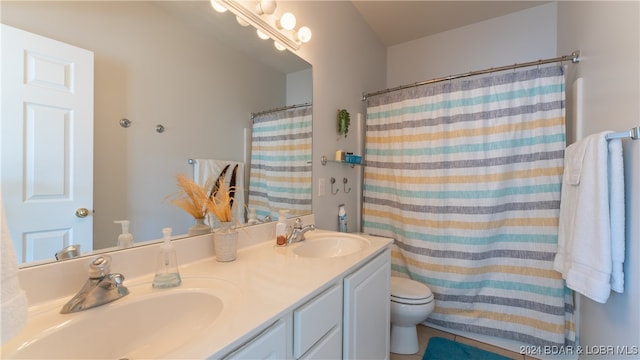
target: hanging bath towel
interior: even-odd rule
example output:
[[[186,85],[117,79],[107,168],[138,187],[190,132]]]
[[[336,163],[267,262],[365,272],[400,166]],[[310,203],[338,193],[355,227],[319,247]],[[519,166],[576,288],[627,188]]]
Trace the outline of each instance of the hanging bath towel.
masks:
[[[622,262],[624,261],[624,211],[622,155],[620,140],[611,140],[610,145],[605,137],[608,132],[591,135],[569,146],[565,152],[565,165],[561,198],[558,249],[554,262],[554,268],[563,274],[568,287],[600,303],[605,303],[609,297],[613,283],[616,291],[622,292],[623,288]],[[616,260],[614,272],[614,256]]]
[[[245,220],[245,204],[244,195],[245,191],[244,182],[244,163],[222,160],[210,159],[195,159],[194,164],[194,181],[203,186],[206,185],[208,180],[213,185],[219,177],[223,178],[226,185],[230,187],[235,184],[232,190],[234,194],[233,211],[234,220],[244,224]]]

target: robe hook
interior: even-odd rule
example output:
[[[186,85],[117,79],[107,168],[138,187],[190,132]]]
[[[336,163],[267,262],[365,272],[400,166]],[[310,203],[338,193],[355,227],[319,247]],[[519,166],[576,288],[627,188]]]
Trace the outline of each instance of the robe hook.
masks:
[[[350,186],[348,190],[346,189],[346,185],[348,182],[348,180],[345,176],[343,179],[343,189],[344,193],[349,193],[351,191],[351,187]]]
[[[339,192],[339,188],[334,191],[334,184],[336,183],[336,179],[333,177],[332,176],[330,180],[331,186],[331,193],[334,195],[338,193]]]

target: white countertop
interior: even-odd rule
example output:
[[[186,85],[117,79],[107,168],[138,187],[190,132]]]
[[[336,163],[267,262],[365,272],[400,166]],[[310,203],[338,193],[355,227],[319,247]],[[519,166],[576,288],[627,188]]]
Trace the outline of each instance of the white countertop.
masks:
[[[180,273],[183,280],[181,287],[170,289],[151,289],[157,246],[152,246],[113,253],[112,272],[121,272],[128,276],[123,284],[131,289],[148,287],[153,292],[169,292],[173,290],[188,291],[190,284],[195,284],[201,279],[211,279],[228,284],[226,293],[234,299],[220,316],[196,338],[165,355],[166,358],[194,358],[219,357],[228,353],[256,335],[287,313],[298,307],[371,259],[388,247],[392,240],[363,234],[349,234],[363,236],[370,244],[360,251],[344,256],[329,258],[313,258],[297,256],[293,251],[300,243],[278,248],[268,232],[258,242],[242,240],[235,262],[218,262],[212,254],[211,235],[176,243]],[[62,306],[79,288],[86,279],[86,260],[78,259],[75,263],[53,264],[36,269],[22,271],[21,282],[29,297],[31,313]],[[73,275],[71,285],[59,283],[60,273],[65,271]],[[326,233],[340,233],[315,230],[311,235]],[[92,310],[80,312],[88,316]]]
[[[210,258],[181,267],[181,276],[207,276],[229,281],[240,289],[242,298],[237,310],[235,309],[231,320],[219,319],[210,333],[201,341],[195,341],[184,349],[180,349],[168,355],[173,358],[210,356],[215,354],[224,355],[270,325],[287,312],[301,305],[314,296],[379,253],[392,242],[388,239],[360,234],[372,243],[361,251],[350,255],[332,258],[308,258],[295,255],[292,250],[300,244],[295,244],[285,247],[277,247],[270,242],[256,245],[239,250],[235,262],[222,263]]]

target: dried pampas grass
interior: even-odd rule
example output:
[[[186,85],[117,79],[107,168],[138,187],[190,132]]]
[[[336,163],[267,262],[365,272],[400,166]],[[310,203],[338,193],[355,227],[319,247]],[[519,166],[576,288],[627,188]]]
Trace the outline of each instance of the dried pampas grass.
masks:
[[[222,179],[218,179],[216,190],[213,191],[207,202],[207,211],[212,214],[221,222],[228,222],[232,221],[232,217],[233,193],[236,189],[230,189]]]
[[[181,189],[171,198],[171,203],[177,206],[192,216],[197,219],[202,219],[209,213],[215,216],[220,222],[231,222],[233,216],[232,209],[234,198],[235,187],[230,189],[222,179],[218,179],[217,183],[215,187],[211,186],[212,181],[208,180],[204,187],[195,182],[182,174],[176,176],[178,187]],[[210,194],[208,189],[212,189]]]
[[[209,198],[206,189],[184,175],[179,174],[176,176],[178,187],[180,187],[180,191],[173,196],[171,203],[179,207],[192,216],[197,219],[201,219],[206,216],[208,209],[208,204]]]

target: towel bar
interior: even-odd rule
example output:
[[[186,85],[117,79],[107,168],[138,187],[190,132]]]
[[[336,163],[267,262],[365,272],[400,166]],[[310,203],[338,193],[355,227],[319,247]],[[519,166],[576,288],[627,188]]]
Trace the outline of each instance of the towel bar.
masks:
[[[607,134],[605,138],[608,140],[623,138],[629,138],[635,140],[636,140],[640,139],[640,126],[638,126],[627,131],[614,133]]]

